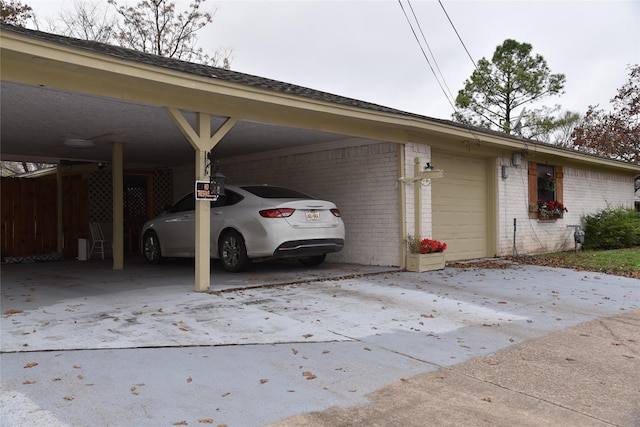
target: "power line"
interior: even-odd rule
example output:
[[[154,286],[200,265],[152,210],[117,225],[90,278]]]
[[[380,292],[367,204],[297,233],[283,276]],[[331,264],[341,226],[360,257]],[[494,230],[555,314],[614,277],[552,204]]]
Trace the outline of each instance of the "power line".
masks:
[[[441,0],[437,0],[459,40],[472,63],[474,67],[474,69],[478,72],[478,76],[482,78],[482,83],[488,86],[493,82],[490,76],[485,76],[481,74],[476,63],[470,53],[460,35],[456,27],[452,21]],[[491,122],[495,124],[500,128],[503,127],[491,119],[482,113],[477,113]],[[492,111],[483,105],[477,104],[482,108],[490,112]],[[520,116],[524,113],[524,108],[523,110]],[[519,121],[521,117],[517,120]]]
[[[455,111],[457,111],[455,107],[443,86],[428,57],[413,26],[407,13],[401,1],[402,0],[397,0],[403,12],[409,26],[422,52],[423,56],[427,62],[436,80],[447,100],[453,109]]]
[[[449,88],[436,60],[435,56],[432,51],[427,41],[418,19],[413,8],[410,0],[406,0],[410,8],[415,21],[417,25],[423,40],[433,60],[438,72],[447,91],[452,101],[455,97],[452,94],[450,88]]]
[[[439,68],[432,51],[431,50],[424,34],[422,30],[418,19],[409,0],[406,0],[412,12],[414,18],[426,45],[430,53],[447,90],[445,90],[428,57],[405,9],[401,1],[402,0],[397,0],[404,14],[408,24],[422,52],[423,56],[427,62],[437,82],[450,105],[455,113],[459,112],[453,102],[453,97]],[[481,142],[479,138],[471,129],[467,128],[467,130],[476,141],[476,143]],[[446,94],[448,90],[450,94]]]
[[[474,66],[474,67],[477,71],[477,66],[473,58],[469,52],[458,31],[452,21],[443,5],[441,0],[437,0],[440,5],[444,13],[452,27],[462,45],[469,58]]]

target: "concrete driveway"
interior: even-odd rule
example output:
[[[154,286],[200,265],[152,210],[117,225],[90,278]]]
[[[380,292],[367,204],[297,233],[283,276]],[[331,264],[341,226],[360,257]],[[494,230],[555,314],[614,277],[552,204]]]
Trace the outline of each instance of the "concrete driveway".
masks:
[[[377,267],[326,264],[312,271],[290,263],[261,264],[245,274],[226,274],[213,265],[211,293],[193,293],[193,265],[189,262],[174,262],[158,267],[132,262],[122,271],[113,271],[107,261],[2,265],[2,425],[92,426],[195,425],[261,426],[281,422],[285,425],[374,425],[352,411],[371,405],[384,390],[404,384],[418,385],[425,374],[444,378],[442,371],[479,364],[495,375],[497,368],[484,360],[497,360],[505,353],[604,318],[631,315],[631,323],[640,304],[640,280],[569,270],[496,262],[494,268],[454,268],[418,274]],[[566,425],[568,413],[583,425],[625,425],[640,413],[640,334],[636,326],[619,345],[627,352],[615,359],[624,375],[617,377],[617,407],[594,397],[581,407],[566,409],[566,403],[537,400],[556,409],[543,411],[546,424]],[[413,424],[389,412],[377,412],[378,425],[425,425],[417,412]],[[490,425],[497,406],[485,413],[470,413],[469,425]],[[540,414],[534,405],[518,414],[521,425],[530,425],[532,413]],[[605,396],[614,389],[614,383],[599,389]],[[433,392],[441,396],[453,389],[440,387]],[[440,402],[439,413],[447,415],[446,402]],[[567,385],[564,395],[581,392]],[[332,416],[319,416],[325,410],[334,411]]]

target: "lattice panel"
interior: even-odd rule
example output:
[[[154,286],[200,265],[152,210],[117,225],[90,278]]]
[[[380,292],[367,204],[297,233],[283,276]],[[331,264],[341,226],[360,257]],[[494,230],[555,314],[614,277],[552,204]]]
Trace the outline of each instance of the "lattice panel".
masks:
[[[112,175],[110,171],[100,170],[89,174],[89,221],[94,222],[107,223],[112,222]]]
[[[146,219],[146,189],[137,187],[127,187],[125,190],[124,199],[125,219],[137,219],[139,218]]]
[[[162,212],[165,206],[172,203],[173,199],[173,175],[170,169],[156,170],[153,177],[153,216],[156,216]]]
[[[89,175],[89,221],[94,222],[108,223],[112,221],[112,176],[110,171],[97,171]],[[172,203],[173,199],[173,175],[170,169],[155,171],[153,177],[153,216],[156,216],[163,211],[164,206]],[[135,217],[145,217],[146,214],[144,202],[136,205],[130,205],[127,207],[142,210],[133,212]],[[128,194],[124,197],[132,200],[138,198],[143,201],[144,193],[140,194]]]

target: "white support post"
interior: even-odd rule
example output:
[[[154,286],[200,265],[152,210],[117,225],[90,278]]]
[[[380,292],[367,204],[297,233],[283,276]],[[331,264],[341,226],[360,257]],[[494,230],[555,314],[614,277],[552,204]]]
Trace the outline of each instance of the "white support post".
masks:
[[[420,181],[414,181],[414,219],[415,223],[414,225],[415,235],[414,233],[415,238],[420,239],[422,235],[422,186]],[[416,157],[414,159],[414,177],[418,177],[421,171],[420,162],[420,158]]]
[[[195,292],[202,292],[207,291],[210,287],[210,246],[212,242],[210,242],[210,200],[196,200],[195,205],[196,209],[195,218]],[[204,168],[204,158],[207,151],[195,150],[196,160],[196,180],[205,179]]]
[[[59,161],[57,169],[56,178],[57,191],[56,192],[56,220],[57,252],[62,254],[64,250],[63,220],[63,183],[62,166]]]
[[[237,122],[236,118],[228,118],[222,126],[212,135],[211,130],[211,115],[200,112],[196,112],[196,125],[194,130],[179,109],[166,107],[165,110],[195,150],[195,180],[205,180],[209,177],[205,172],[205,156],[230,131]],[[217,242],[210,242],[210,200],[196,200],[195,208],[195,291],[200,292],[207,291],[210,287],[210,255],[211,245],[217,245]]]
[[[124,212],[123,179],[123,144],[115,141],[112,145],[112,172],[113,202],[113,231],[112,236],[113,270],[122,270],[124,257]]]
[[[414,160],[414,176],[409,178],[401,177],[397,180],[401,182],[414,184],[414,235],[416,238],[420,238],[422,234],[422,180],[430,180],[444,177],[444,170],[436,170],[430,169],[422,171],[420,158],[416,157]]]

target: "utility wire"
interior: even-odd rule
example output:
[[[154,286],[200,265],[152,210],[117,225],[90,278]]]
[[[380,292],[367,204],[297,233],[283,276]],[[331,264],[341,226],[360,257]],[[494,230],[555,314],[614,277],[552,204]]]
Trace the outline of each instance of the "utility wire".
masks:
[[[444,13],[453,29],[462,45],[469,58],[477,71],[478,68],[477,65],[469,52],[458,31],[448,14],[448,13],[444,7],[441,0],[437,0],[440,5]]]
[[[406,0],[408,4],[423,40],[431,56],[444,85],[445,86],[451,100],[456,99],[451,92],[450,88],[449,88],[436,60],[435,56],[432,51],[427,41],[418,19],[413,8],[410,0]]]
[[[397,0],[404,14],[408,24],[422,52],[423,56],[427,62],[436,80],[447,100],[453,109],[455,112],[456,110],[455,105],[453,104],[436,73],[425,51],[415,30],[405,9],[401,1],[402,0]]]
[[[456,27],[452,21],[441,0],[438,0],[438,4],[439,3],[444,13],[457,36],[464,49],[467,54],[473,65],[475,70],[481,75],[478,68],[476,63],[470,53],[460,35]],[[499,124],[490,119],[483,114],[481,114],[483,117],[496,125],[500,128],[503,128]],[[487,79],[483,79],[483,83],[488,85],[492,82],[490,77]],[[488,108],[481,106],[483,109],[488,110]],[[522,113],[524,112],[524,107]]]
[[[404,14],[408,24],[423,54],[423,56],[427,62],[433,74],[445,97],[456,114],[458,111],[452,100],[453,96],[449,96],[444,88],[437,75],[419,39],[408,15],[401,1],[402,0],[397,0]],[[428,48],[425,35],[424,34],[421,29],[419,22],[412,7],[411,8],[413,15]],[[473,132],[471,128],[467,128],[467,130],[476,142],[478,145],[480,142],[480,138]],[[406,0],[410,7],[411,5],[410,0]],[[433,57],[433,54],[429,48],[430,53]],[[444,82],[444,77],[441,78]],[[435,63],[435,56],[434,61]]]
[[[472,63],[474,67],[474,68],[479,74],[479,70],[476,63],[465,44],[456,27],[452,21],[450,17],[441,0],[438,0],[438,2],[448,20],[459,40]],[[484,117],[488,119],[488,118],[483,115],[482,116]]]

